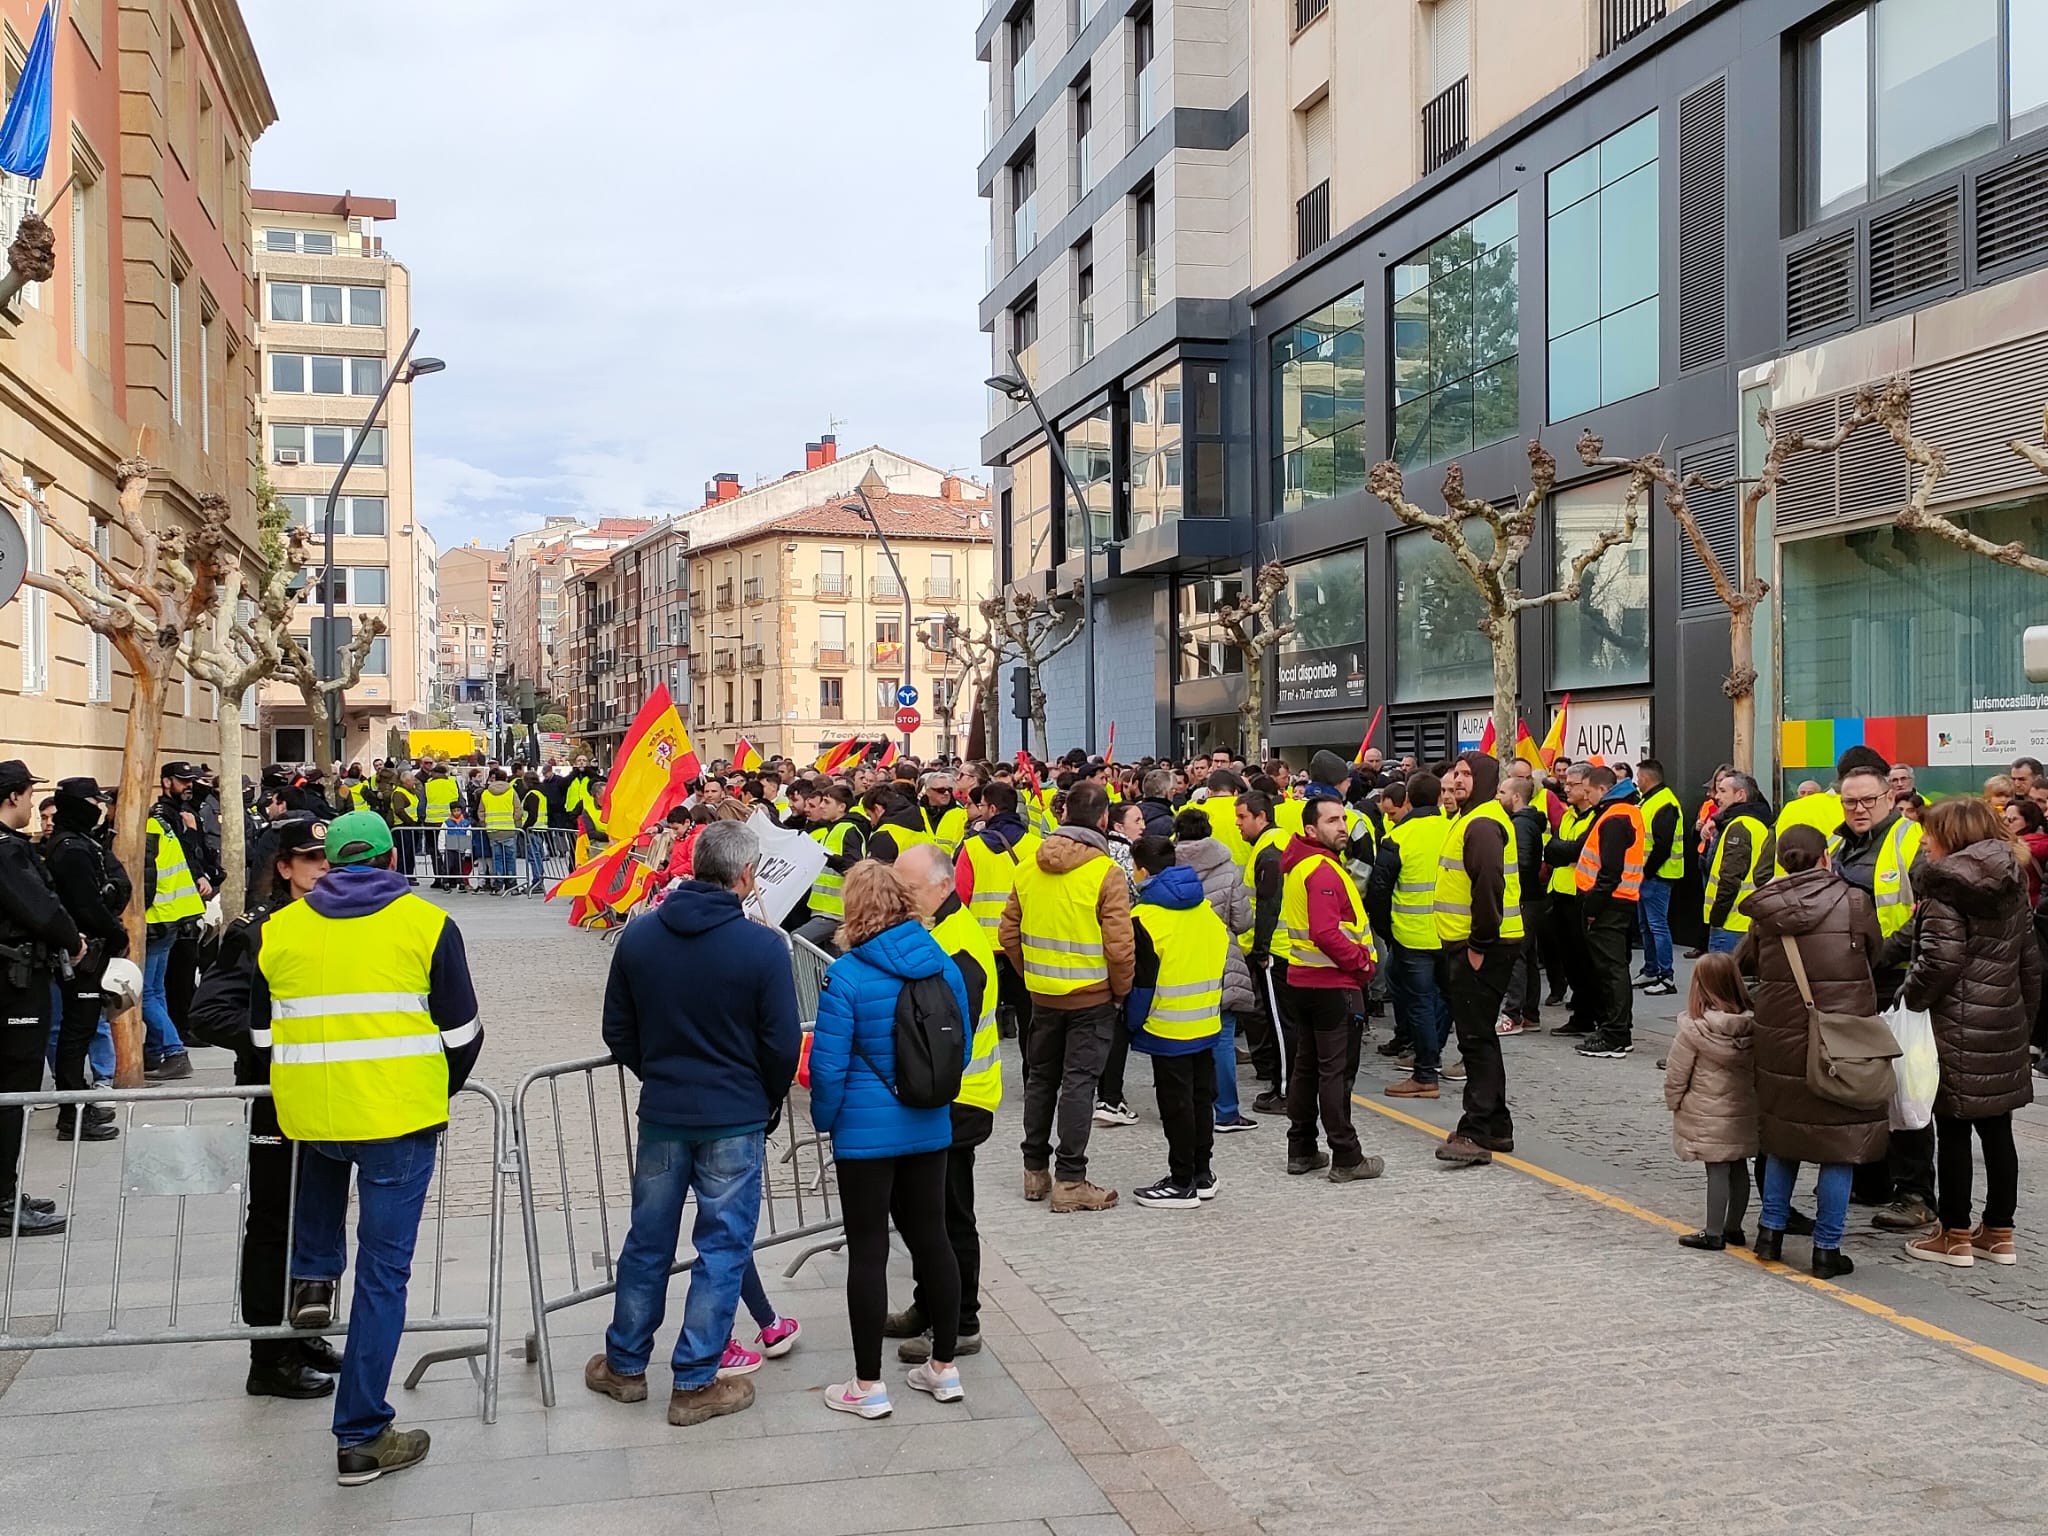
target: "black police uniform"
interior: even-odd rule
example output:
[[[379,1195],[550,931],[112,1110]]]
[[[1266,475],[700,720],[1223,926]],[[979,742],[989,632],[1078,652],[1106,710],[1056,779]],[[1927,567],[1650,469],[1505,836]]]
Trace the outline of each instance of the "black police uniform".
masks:
[[[35,1092],[41,1088],[46,1046],[50,1035],[53,978],[79,948],[80,932],[59,898],[47,868],[24,833],[0,825],[0,1092]],[[15,1174],[25,1117],[20,1108],[0,1108],[0,1235],[10,1231],[16,1204]],[[63,1230],[61,1217],[37,1222],[24,1218],[21,1232]]]
[[[88,1087],[86,1066],[103,1008],[102,981],[108,960],[128,956],[129,940],[121,917],[133,895],[132,882],[110,848],[96,835],[91,802],[64,793],[59,787],[56,828],[41,852],[61,901],[87,941],[87,953],[70,978],[58,980],[62,1009],[55,1050],[54,1073],[58,1089],[81,1090]],[[111,1139],[113,1111],[103,1108],[87,1115],[87,1140]],[[68,1105],[58,1112],[58,1135],[71,1135],[75,1114]]]

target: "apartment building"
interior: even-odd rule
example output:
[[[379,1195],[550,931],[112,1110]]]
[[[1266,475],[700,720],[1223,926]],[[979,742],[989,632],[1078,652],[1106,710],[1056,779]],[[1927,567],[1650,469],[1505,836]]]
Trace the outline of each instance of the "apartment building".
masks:
[[[507,552],[467,544],[443,553],[437,565],[438,591],[436,610],[438,617],[437,673],[441,703],[472,703],[485,698],[490,681],[504,673],[507,665],[506,616]]]
[[[1243,296],[1250,281],[1252,148],[1248,140],[1251,13],[1262,0],[1007,0],[985,7],[976,32],[977,55],[989,66],[989,111],[979,186],[992,220],[980,324],[990,334],[992,373],[1018,368],[1035,384],[1077,482],[1069,487],[1032,411],[992,392],[982,458],[995,472],[1000,579],[1039,596],[1071,594],[1081,582],[1083,550],[1093,544],[1095,606],[1090,635],[1047,666],[1051,734],[1057,747],[1092,739],[1099,749],[1114,719],[1121,749],[1133,756],[1174,746],[1182,717],[1211,717],[1235,708],[1228,686],[1197,678],[1181,685],[1162,639],[1176,582],[1240,569],[1251,543],[1250,372]],[[1101,682],[1093,730],[1083,718],[1081,672],[1091,652]],[[1018,721],[1005,722],[1005,751],[1020,745]]]
[[[24,529],[31,568],[48,574],[81,564],[19,490],[33,484],[53,518],[121,565],[135,552],[96,517],[115,505],[114,466],[140,448],[157,466],[144,516],[159,528],[188,524],[203,493],[227,495],[235,533],[247,544],[255,537],[250,442],[257,350],[249,284],[249,149],[278,114],[237,5],[176,0],[81,0],[65,7],[56,41],[52,144],[45,176],[33,197],[57,235],[54,278],[22,289],[0,310],[0,496]],[[116,650],[81,624],[63,599],[25,589],[0,614],[0,757],[23,757],[43,773],[117,780],[132,684]],[[206,759],[217,739],[217,698],[189,677],[172,685],[162,742],[165,756]],[[0,0],[0,96],[11,99],[43,6],[40,0]],[[10,241],[32,195],[20,179],[0,175],[0,245]]]
[[[1938,500],[1990,537],[2048,549],[2048,496],[2008,441],[2040,438],[2048,335],[2048,26],[2026,0],[1397,0],[1373,5],[1280,0],[1252,8],[1252,433],[1258,558],[1286,561],[1302,633],[1275,661],[1270,736],[1291,753],[1355,745],[1375,708],[1387,705],[1387,746],[1431,759],[1479,736],[1491,677],[1470,594],[1427,534],[1399,529],[1364,487],[1369,465],[1394,457],[1426,506],[1455,458],[1473,495],[1506,498],[1527,482],[1526,440],[1541,436],[1561,461],[1553,507],[1523,562],[1522,587],[1539,591],[1617,515],[1623,485],[1569,451],[1588,427],[1616,451],[1654,450],[1718,483],[1758,469],[1761,407],[1784,429],[1825,435],[1858,385],[1905,370],[1914,384],[1914,420],[1948,455]],[[1908,470],[1886,435],[1854,437],[1840,458],[1800,460],[1763,520],[1757,564],[1773,589],[1756,630],[1760,735],[1775,790],[1827,773],[1840,749],[1862,740],[1919,769],[1923,789],[1955,790],[2048,743],[2048,703],[2021,674],[2019,631],[2048,619],[2048,592],[2007,568],[1895,528]],[[1530,612],[1521,622],[1522,701],[1533,725],[1571,694],[1572,750],[1655,750],[1680,783],[1696,783],[1728,750],[1726,618],[1703,563],[1660,507],[1592,571],[1579,602]],[[1696,491],[1692,504],[1724,564],[1737,560],[1735,491]],[[1192,595],[1177,600],[1176,651],[1213,641]],[[1212,643],[1199,659],[1228,680],[1244,663]]]
[[[566,582],[577,573],[601,567],[613,551],[623,547],[655,526],[650,519],[603,518],[593,527],[570,515],[549,515],[541,528],[516,535],[508,542],[505,584],[506,638],[505,695],[516,699],[530,685],[542,713],[567,708],[573,672],[564,639]]]
[[[259,318],[261,443],[265,466],[293,521],[324,543],[326,500],[350,451],[357,453],[335,506],[335,565],[305,585],[297,636],[325,676],[360,625],[376,617],[386,630],[370,647],[360,681],[342,699],[343,759],[364,761],[401,752],[406,730],[426,725],[438,663],[432,583],[437,550],[414,514],[412,385],[398,384],[375,425],[367,418],[412,329],[409,272],[386,249],[378,226],[397,218],[395,202],[353,194],[258,191],[251,198]],[[265,760],[303,763],[323,757],[322,723],[310,717],[296,688],[272,682],[261,698]],[[331,587],[335,606],[334,634],[326,634],[322,606]]]

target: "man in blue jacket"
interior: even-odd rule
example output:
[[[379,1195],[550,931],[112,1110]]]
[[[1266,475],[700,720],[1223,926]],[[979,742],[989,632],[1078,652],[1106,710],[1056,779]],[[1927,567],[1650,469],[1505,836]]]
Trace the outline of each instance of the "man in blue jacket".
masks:
[[[787,943],[776,930],[748,921],[741,906],[755,886],[761,843],[747,822],[719,821],[705,826],[694,847],[694,877],[674,886],[653,917],[630,923],[618,942],[607,985],[601,1033],[610,1052],[642,1082],[631,1225],[619,1262],[614,1314],[604,1349],[586,1364],[587,1388],[628,1404],[647,1398],[646,1367],[660,1325],[686,1197],[695,1194],[694,1263],[672,1364],[675,1378],[667,1420],[682,1427],[744,1410],[755,1400],[750,1380],[718,1375],[758,1224],[765,1133],[795,1076],[802,1038]]]

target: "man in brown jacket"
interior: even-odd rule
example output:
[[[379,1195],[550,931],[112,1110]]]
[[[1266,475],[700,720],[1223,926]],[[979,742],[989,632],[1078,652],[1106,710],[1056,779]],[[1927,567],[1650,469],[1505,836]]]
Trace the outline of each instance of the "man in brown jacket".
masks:
[[[1065,819],[1022,866],[999,926],[999,943],[1030,993],[1032,1013],[1026,1045],[1028,1063],[1024,1107],[1024,1198],[1047,1200],[1055,1212],[1110,1209],[1118,1195],[1088,1182],[1086,1157],[1098,1082],[1108,1054],[1118,1009],[1134,983],[1135,952],[1128,887],[1108,849],[1106,832],[1109,803],[1104,787],[1091,779],[1069,790]],[[1052,1134],[1057,1109],[1058,1157],[1053,1167]]]

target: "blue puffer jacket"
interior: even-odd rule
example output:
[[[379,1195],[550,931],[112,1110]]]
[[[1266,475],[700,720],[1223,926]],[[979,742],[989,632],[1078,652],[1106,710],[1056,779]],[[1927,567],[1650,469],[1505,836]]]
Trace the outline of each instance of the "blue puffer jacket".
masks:
[[[943,975],[955,993],[963,1021],[973,1018],[957,967],[918,922],[906,921],[877,935],[831,963],[822,989],[810,1061],[812,1119],[818,1130],[832,1134],[837,1158],[859,1160],[921,1153],[948,1148],[952,1141],[951,1108],[911,1109],[893,1094],[895,1016],[898,997],[906,979]],[[963,1064],[971,1045],[971,1029],[963,1032]]]

